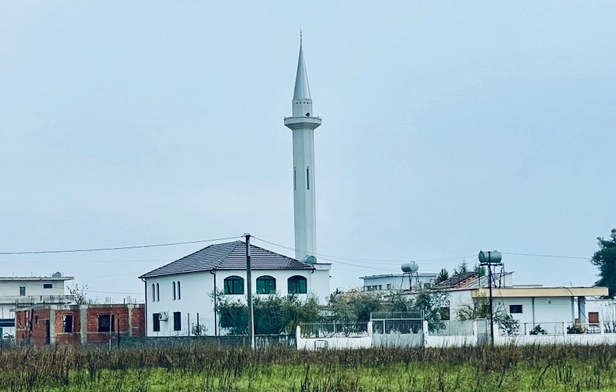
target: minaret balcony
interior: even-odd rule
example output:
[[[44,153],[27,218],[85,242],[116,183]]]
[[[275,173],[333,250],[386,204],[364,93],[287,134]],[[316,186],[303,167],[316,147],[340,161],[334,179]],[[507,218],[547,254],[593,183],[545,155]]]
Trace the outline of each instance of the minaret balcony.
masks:
[[[300,129],[315,129],[321,125],[322,121],[320,117],[307,116],[303,117],[284,117],[284,125],[289,128],[293,130]]]

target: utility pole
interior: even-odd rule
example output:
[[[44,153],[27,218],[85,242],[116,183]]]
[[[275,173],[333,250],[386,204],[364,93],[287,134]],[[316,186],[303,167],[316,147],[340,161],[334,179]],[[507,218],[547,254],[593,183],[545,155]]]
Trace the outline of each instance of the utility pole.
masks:
[[[489,302],[490,324],[490,330],[491,344],[494,345],[494,333],[493,310],[493,302],[492,279],[492,265],[501,265],[502,255],[499,251],[480,251],[478,257],[479,262],[480,260],[480,266],[484,266],[484,265],[488,267],[489,293]]]
[[[254,314],[252,292],[251,266],[251,262],[250,241],[251,235],[247,233],[244,234],[246,241],[246,258],[247,280],[247,298],[249,313],[249,335],[252,349],[256,348],[255,347],[254,326]]]
[[[492,274],[491,257],[491,253],[492,252],[488,251],[488,268],[489,290],[489,299],[490,321],[490,328],[491,342],[493,346],[494,344],[494,334],[493,311],[493,303],[492,280]]]

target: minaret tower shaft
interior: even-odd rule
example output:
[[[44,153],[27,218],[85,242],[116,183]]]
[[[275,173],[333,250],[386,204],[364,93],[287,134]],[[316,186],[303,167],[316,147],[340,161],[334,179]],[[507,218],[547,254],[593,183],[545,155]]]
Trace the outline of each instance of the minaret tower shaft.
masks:
[[[321,119],[313,115],[312,103],[302,48],[302,40],[300,34],[300,46],[299,55],[292,106],[292,117],[284,117],[284,125],[292,130],[293,146],[293,179],[294,203],[295,252],[297,260],[315,263],[317,251],[316,240],[315,166],[314,145],[314,130],[321,125]]]

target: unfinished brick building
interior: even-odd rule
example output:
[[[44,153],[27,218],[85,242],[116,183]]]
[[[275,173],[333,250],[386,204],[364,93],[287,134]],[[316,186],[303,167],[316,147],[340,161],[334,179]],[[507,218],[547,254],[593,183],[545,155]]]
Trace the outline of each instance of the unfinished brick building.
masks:
[[[20,309],[15,312],[15,338],[19,343],[40,345],[55,344],[69,345],[90,344],[94,345],[107,344],[110,340],[115,343],[124,336],[145,336],[145,306],[141,304],[90,304],[88,305],[36,305],[29,309]]]

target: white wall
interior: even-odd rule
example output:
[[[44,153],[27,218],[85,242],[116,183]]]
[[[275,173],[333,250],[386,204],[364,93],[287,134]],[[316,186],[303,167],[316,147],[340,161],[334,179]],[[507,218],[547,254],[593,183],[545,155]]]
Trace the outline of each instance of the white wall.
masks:
[[[197,323],[197,312],[199,316],[199,323],[206,326],[206,335],[221,334],[216,325],[212,295],[214,291],[214,279],[217,290],[224,291],[224,279],[231,276],[241,276],[244,280],[244,294],[227,296],[245,303],[247,290],[246,283],[246,270],[218,270],[213,274],[208,271],[151,278],[147,278],[145,283],[147,310],[147,336],[185,336],[189,334],[189,329]],[[329,297],[329,268],[314,271],[310,270],[252,270],[252,287],[255,294],[257,289],[256,282],[260,276],[270,276],[276,279],[276,292],[283,296],[288,295],[288,278],[295,276],[301,276],[307,278],[307,287],[308,293],[314,293],[322,303]],[[168,321],[160,321],[160,331],[156,332],[153,329],[153,313],[168,312]],[[173,300],[173,282],[179,282],[181,287],[181,299]],[[181,330],[175,332],[173,314],[175,312],[181,312]],[[152,295],[152,284],[158,284],[160,297],[154,301]],[[300,299],[305,300],[309,294],[296,294]]]
[[[372,286],[377,286],[377,290],[408,290],[410,287],[409,276],[404,276],[401,274],[394,274],[390,275],[379,275],[362,277],[364,281],[363,286],[365,288]],[[412,278],[413,288],[416,288],[418,280],[421,286],[427,283],[432,284],[437,274],[431,274],[427,273],[423,274],[419,273],[419,280],[416,276]]]
[[[309,281],[309,292],[313,293],[318,297],[319,303],[324,304],[328,302],[331,291],[330,290],[330,271],[331,265],[327,264],[314,264],[315,270],[310,276]]]
[[[199,323],[206,326],[208,335],[214,335],[214,320],[212,295],[214,284],[214,276],[207,271],[187,274],[180,274],[172,276],[166,276],[146,279],[147,336],[187,336],[190,328],[197,323],[197,312],[199,315]],[[168,312],[169,320],[160,322],[160,332],[153,331],[153,313]],[[174,331],[174,312],[181,312],[181,331]],[[173,299],[173,282],[180,282],[180,298]],[[152,295],[152,284],[159,284],[160,296],[154,301]]]
[[[493,297],[493,303],[494,311],[501,309],[509,313],[510,311],[510,305],[522,305],[522,313],[516,313],[510,315],[521,323],[537,324],[542,323],[567,322],[572,322],[576,316],[574,316],[572,305],[572,297],[529,297],[507,298]],[[451,320],[457,319],[457,313],[461,306],[465,304],[472,304],[471,290],[462,290],[458,291],[453,291],[449,293]]]
[[[52,280],[44,278],[33,278],[30,280],[4,280],[0,279],[0,298],[2,299],[12,297],[20,297],[20,287],[25,287],[25,297],[33,296],[64,295],[64,280]],[[51,284],[52,288],[48,289],[44,289],[44,284]]]

